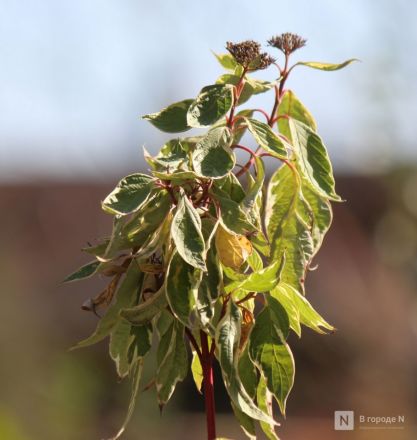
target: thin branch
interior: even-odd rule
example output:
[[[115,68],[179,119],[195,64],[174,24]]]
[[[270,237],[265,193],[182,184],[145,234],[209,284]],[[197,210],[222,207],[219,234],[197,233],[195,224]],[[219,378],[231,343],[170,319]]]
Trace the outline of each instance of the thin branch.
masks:
[[[256,155],[252,155],[248,162],[247,162],[241,170],[237,173],[236,172],[236,177],[239,177],[249,170],[252,165],[254,164]]]
[[[261,157],[271,157],[275,158],[279,160],[280,159],[275,156],[269,153],[261,153],[256,156]]]
[[[233,90],[234,90],[233,97],[233,102],[228,119],[227,124],[227,126],[232,129],[235,121],[234,116],[235,110],[239,100],[241,92],[242,92],[243,88],[244,79],[247,72],[247,68],[244,68],[244,69],[238,83]]]
[[[269,115],[266,113],[267,112],[261,109],[254,109],[254,112],[258,112],[263,114],[265,117],[267,121],[268,123],[270,118]]]
[[[288,68],[288,64],[289,58],[288,54],[285,54],[285,61],[284,68],[281,70],[280,68],[281,78],[279,84],[279,88],[278,86],[274,86],[275,92],[275,99],[273,107],[270,115],[268,119],[268,124],[271,128],[274,124],[275,114],[276,114],[279,104],[283,94],[284,88],[285,83],[289,73]]]
[[[203,364],[202,362],[204,394],[206,414],[207,436],[207,440],[215,440],[217,436],[216,435],[215,407],[214,386],[213,358],[210,353],[211,353],[208,346],[208,335],[200,329],[200,337],[201,341]]]
[[[237,306],[238,305],[254,297],[256,297],[256,292],[251,292],[249,293],[242,299],[236,302]]]
[[[245,151],[251,155],[252,156],[256,155],[255,154],[252,150],[245,146],[239,144],[235,144],[230,148],[236,148],[241,149]]]
[[[203,361],[202,354],[197,342],[189,328],[185,327],[185,333],[187,336],[190,342],[197,354],[201,364],[202,366]]]
[[[268,119],[268,124],[271,128],[273,125],[273,121],[275,117],[279,103],[279,89],[275,84],[274,88],[275,92],[275,99],[273,107],[271,111],[271,114]]]

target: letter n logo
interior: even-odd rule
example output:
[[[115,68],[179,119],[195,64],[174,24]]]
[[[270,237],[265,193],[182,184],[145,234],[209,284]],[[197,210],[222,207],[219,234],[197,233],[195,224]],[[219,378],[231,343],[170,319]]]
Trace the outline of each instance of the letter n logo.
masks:
[[[335,411],[334,416],[334,429],[337,430],[353,430],[354,428],[354,412],[352,411]]]

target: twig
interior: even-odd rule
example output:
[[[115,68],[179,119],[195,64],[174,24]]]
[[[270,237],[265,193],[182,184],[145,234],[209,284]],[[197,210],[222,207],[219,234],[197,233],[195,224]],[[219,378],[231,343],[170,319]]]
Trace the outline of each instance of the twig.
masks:
[[[197,342],[189,328],[185,327],[185,333],[187,336],[190,342],[197,354],[199,358],[201,364],[201,366],[203,362],[202,353],[199,347]]]

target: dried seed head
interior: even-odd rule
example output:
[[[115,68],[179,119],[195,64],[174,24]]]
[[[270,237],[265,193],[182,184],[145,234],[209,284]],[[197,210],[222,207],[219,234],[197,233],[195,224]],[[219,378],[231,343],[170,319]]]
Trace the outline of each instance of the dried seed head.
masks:
[[[270,56],[269,54],[265,53],[261,53],[258,59],[255,64],[256,64],[256,69],[264,69],[268,67],[273,63],[275,62],[275,59]]]
[[[226,47],[227,49],[235,59],[237,63],[245,67],[248,67],[250,63],[256,59],[260,54],[260,44],[252,40],[249,40],[238,43],[227,42]]]
[[[283,34],[271,38],[268,42],[269,45],[278,49],[282,51],[285,55],[289,55],[298,49],[305,46],[307,40],[295,34],[289,33],[283,33]]]
[[[238,64],[242,65],[246,69],[250,68],[255,70],[258,69],[264,69],[275,61],[266,53],[261,53],[260,51],[261,47],[260,44],[252,40],[248,40],[238,43],[227,42],[226,47],[227,49],[234,58]]]

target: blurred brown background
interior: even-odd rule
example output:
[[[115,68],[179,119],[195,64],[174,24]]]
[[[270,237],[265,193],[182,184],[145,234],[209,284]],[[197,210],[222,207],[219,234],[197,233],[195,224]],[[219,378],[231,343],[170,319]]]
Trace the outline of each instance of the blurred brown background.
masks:
[[[347,203],[334,205],[334,224],[317,259],[319,269],[308,276],[308,299],[338,330],[334,335],[320,336],[305,329],[302,339],[291,338],[297,369],[295,386],[288,403],[288,416],[279,432],[284,440],[391,439],[412,440],[416,438],[417,380],[417,171],[415,127],[417,89],[414,80],[417,66],[412,54],[417,42],[415,26],[416,5],[409,1],[365,3],[358,0],[337,3],[321,0],[312,5],[307,0],[288,5],[261,0],[255,12],[250,2],[213,2],[209,11],[187,0],[167,5],[158,0],[150,5],[140,1],[55,3],[47,0],[33,3],[0,1],[0,60],[0,264],[2,299],[0,310],[0,440],[85,440],[105,438],[116,432],[124,417],[128,399],[128,383],[118,383],[104,343],[90,349],[68,352],[68,348],[94,329],[95,317],[79,309],[84,300],[100,291],[100,280],[62,286],[61,279],[89,259],[79,249],[110,231],[110,217],[101,211],[99,203],[125,173],[145,169],[138,146],[144,142],[153,153],[166,138],[136,116],[158,110],[172,101],[195,95],[203,84],[212,83],[221,72],[207,49],[222,52],[226,40],[253,38],[261,40],[283,31],[296,31],[310,39],[303,58],[336,61],[356,55],[364,63],[334,74],[298,70],[289,83],[315,114],[336,166],[338,190]],[[178,387],[175,396],[160,416],[153,389],[141,395],[125,439],[205,439],[203,405],[190,379]],[[354,410],[356,416],[405,416],[405,424],[390,426],[398,429],[333,431],[334,410]],[[219,412],[219,435],[236,439],[244,438],[233,418],[219,379],[216,399]],[[268,98],[258,104],[270,107]]]

